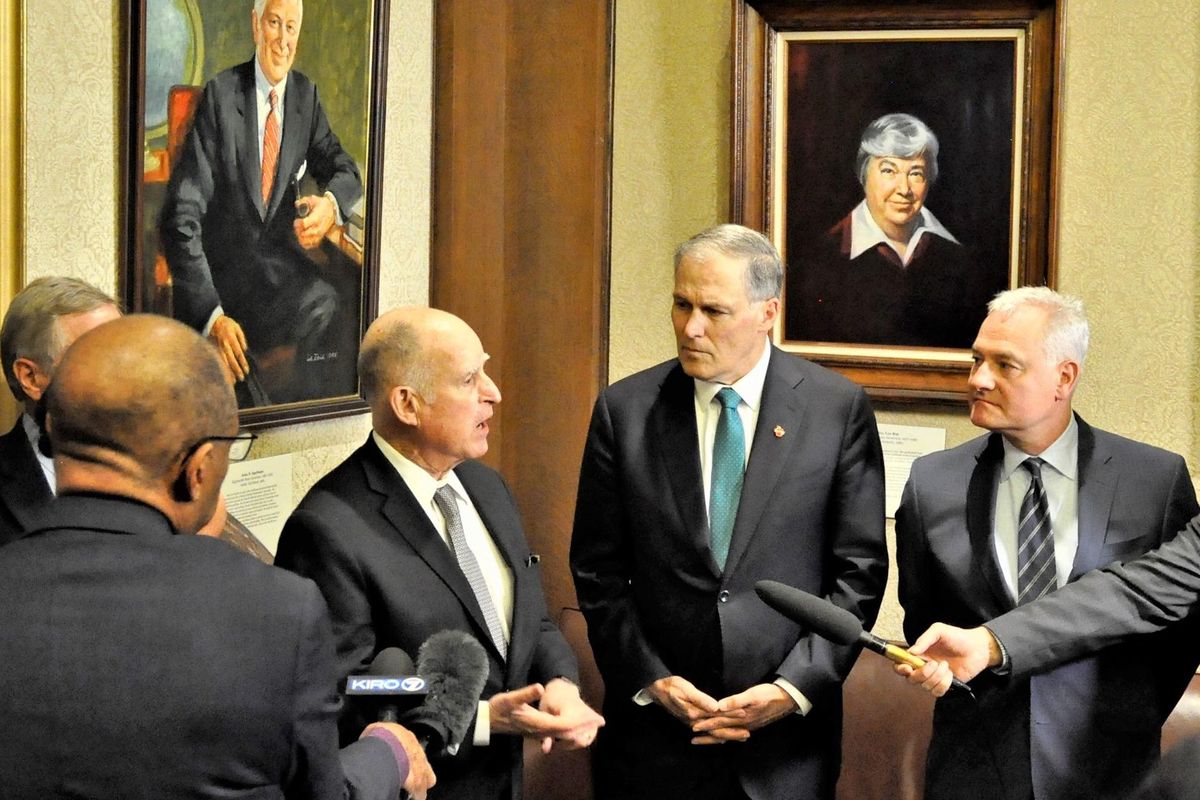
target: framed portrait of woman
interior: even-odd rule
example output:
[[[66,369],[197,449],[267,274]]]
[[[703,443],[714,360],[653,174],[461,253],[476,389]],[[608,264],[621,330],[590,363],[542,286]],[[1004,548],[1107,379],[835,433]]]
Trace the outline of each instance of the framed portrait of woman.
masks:
[[[768,232],[787,263],[781,319],[774,336],[781,346],[846,373],[878,397],[895,400],[958,402],[965,392],[971,344],[991,297],[1003,289],[1053,280],[1053,193],[1058,19],[1054,2],[934,3],[919,5],[768,3],[740,2],[735,33],[734,219]]]

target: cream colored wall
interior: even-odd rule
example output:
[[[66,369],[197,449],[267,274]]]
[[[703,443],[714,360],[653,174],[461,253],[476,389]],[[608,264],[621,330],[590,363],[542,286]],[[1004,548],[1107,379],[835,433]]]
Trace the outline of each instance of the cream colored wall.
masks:
[[[115,293],[119,197],[117,66],[119,62],[115,5],[79,0],[27,0],[25,42],[26,248],[25,279],[60,273],[77,276]],[[428,301],[432,104],[432,0],[392,0],[389,38],[382,243],[379,308]],[[294,456],[293,486],[296,499],[363,440],[370,426],[366,415],[265,431],[255,448],[256,457],[292,452]],[[70,36],[63,40],[63,20],[70,20]]]
[[[1170,0],[1133,4],[1117,0],[1068,1],[1062,141],[1059,288],[1082,296],[1093,324],[1093,349],[1075,406],[1094,424],[1183,453],[1196,476],[1200,462],[1200,333],[1195,314],[1200,288],[1200,153],[1200,6],[1192,0]],[[689,234],[726,218],[728,199],[731,4],[701,0],[621,0],[617,8],[610,373],[614,380],[674,355],[667,313],[672,248]],[[880,408],[881,422],[945,427],[950,446],[977,434],[962,412]],[[877,630],[899,636],[900,612],[895,602],[894,577]]]

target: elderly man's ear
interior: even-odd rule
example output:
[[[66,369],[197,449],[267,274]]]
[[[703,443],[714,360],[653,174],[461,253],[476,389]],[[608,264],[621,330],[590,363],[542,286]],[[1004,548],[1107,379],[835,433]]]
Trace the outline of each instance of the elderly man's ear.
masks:
[[[27,397],[36,402],[41,399],[50,381],[49,375],[32,359],[22,357],[14,360],[12,367],[13,374]]]
[[[408,386],[397,386],[392,388],[388,398],[390,407],[397,420],[405,425],[415,427],[419,425],[419,410],[423,400],[413,388]]]

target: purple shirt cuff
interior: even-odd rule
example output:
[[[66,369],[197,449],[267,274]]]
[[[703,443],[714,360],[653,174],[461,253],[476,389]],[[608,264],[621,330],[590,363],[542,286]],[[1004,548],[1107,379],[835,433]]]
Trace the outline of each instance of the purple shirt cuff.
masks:
[[[395,760],[401,784],[403,785],[407,778],[410,768],[409,758],[400,741],[394,734],[385,728],[377,727],[367,732],[368,737],[380,739],[390,747]]]

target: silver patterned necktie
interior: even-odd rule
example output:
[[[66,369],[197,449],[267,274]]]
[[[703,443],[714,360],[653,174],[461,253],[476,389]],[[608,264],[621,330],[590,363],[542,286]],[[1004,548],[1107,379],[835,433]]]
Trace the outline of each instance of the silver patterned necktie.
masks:
[[[444,484],[435,491],[434,500],[445,520],[452,551],[478,602],[491,637],[502,657],[506,657],[507,647],[499,617],[478,562],[467,542],[458,508],[454,489]]]
[[[1030,484],[1020,506],[1018,531],[1018,605],[1033,601],[1057,588],[1057,572],[1053,538],[1046,494],[1040,469],[1044,462],[1039,458],[1028,458],[1020,465],[1030,473]]]

